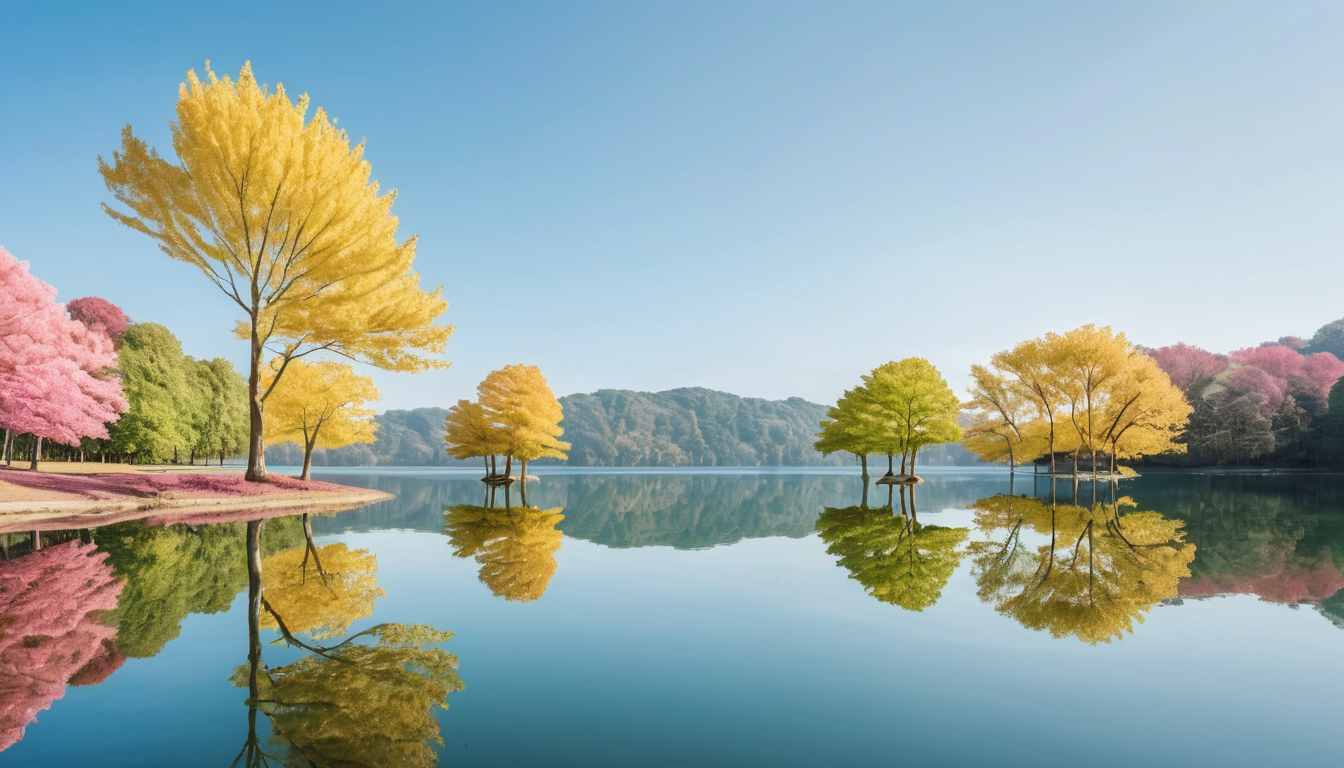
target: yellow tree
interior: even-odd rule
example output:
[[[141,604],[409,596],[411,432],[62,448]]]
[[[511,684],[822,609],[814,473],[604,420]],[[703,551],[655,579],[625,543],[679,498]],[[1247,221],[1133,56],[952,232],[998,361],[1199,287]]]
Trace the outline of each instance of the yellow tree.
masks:
[[[1183,393],[1150,356],[1136,352],[1129,357],[1124,371],[1116,381],[1103,416],[1100,435],[1110,447],[1113,472],[1115,458],[1134,458],[1165,453],[1182,453],[1188,448],[1177,440],[1184,432],[1192,410]]]
[[[393,192],[380,192],[361,144],[354,146],[319,107],[310,117],[308,96],[292,102],[283,86],[267,87],[257,83],[249,64],[244,64],[236,82],[206,68],[204,81],[192,70],[178,89],[177,119],[171,126],[176,163],[161,157],[127,127],[110,163],[99,158],[99,171],[122,210],[103,205],[110,217],[151,237],[168,256],[194,266],[244,312],[236,332],[249,343],[250,435],[246,478],[264,480],[264,407],[292,361],[322,349],[391,370],[415,371],[447,364],[425,355],[441,353],[452,328],[433,324],[447,307],[440,290],[424,291],[413,269],[416,238],[398,241]],[[280,361],[267,385],[263,385],[262,358],[269,349]]]
[[[373,442],[376,436],[374,413],[364,405],[380,396],[371,378],[356,374],[348,363],[290,361],[282,383],[272,388],[271,383],[282,364],[278,359],[272,363],[263,381],[271,392],[265,433],[267,441],[295,441],[301,444],[304,451],[301,479],[309,479],[312,454],[315,448],[336,448],[353,444]]]
[[[564,434],[560,423],[563,419],[563,410],[538,367],[514,363],[492,372],[478,386],[479,401],[492,421],[499,427],[503,436],[502,443],[506,459],[505,477],[511,476],[513,458],[518,458],[522,463],[522,475],[526,476],[527,462],[542,458],[566,459],[570,445],[559,438]]]
[[[991,361],[992,368],[1008,379],[1010,387],[1025,400],[1033,405],[1037,418],[1046,426],[1046,441],[1052,476],[1056,469],[1055,457],[1057,445],[1056,419],[1064,396],[1060,387],[1059,363],[1061,354],[1060,338],[1053,333],[1040,338],[1022,342],[1010,350],[995,354]]]
[[[445,440],[449,454],[459,459],[482,457],[485,462],[487,477],[493,473],[492,463],[495,455],[507,447],[506,437],[484,406],[479,403],[462,399],[449,409],[445,422]]]
[[[1115,385],[1127,368],[1134,351],[1123,333],[1115,333],[1108,327],[1099,327],[1088,324],[1069,331],[1058,338],[1057,375],[1060,390],[1069,403],[1069,418],[1079,437],[1079,447],[1088,450],[1092,472],[1096,473],[1097,442],[1103,438],[1103,415],[1109,403]],[[1077,474],[1076,450],[1073,470]]]
[[[1011,473],[1018,462],[1035,458],[1024,451],[1025,440],[1022,428],[1028,417],[1026,401],[1004,376],[981,365],[973,365],[971,371],[970,399],[962,404],[962,409],[970,412],[971,422],[965,432],[964,446],[985,461],[1007,460]]]

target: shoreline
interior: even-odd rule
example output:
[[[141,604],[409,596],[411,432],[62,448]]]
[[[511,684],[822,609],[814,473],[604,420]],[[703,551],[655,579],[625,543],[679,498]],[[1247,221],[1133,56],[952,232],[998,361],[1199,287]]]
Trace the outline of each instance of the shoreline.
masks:
[[[255,511],[307,510],[325,512],[349,509],[396,498],[387,492],[322,481],[303,481],[283,475],[273,475],[267,482],[251,483],[243,480],[241,474],[183,472],[149,475],[138,473],[63,474],[20,471],[0,471],[0,533],[39,529],[99,527],[113,523],[155,517],[165,522],[196,516]]]

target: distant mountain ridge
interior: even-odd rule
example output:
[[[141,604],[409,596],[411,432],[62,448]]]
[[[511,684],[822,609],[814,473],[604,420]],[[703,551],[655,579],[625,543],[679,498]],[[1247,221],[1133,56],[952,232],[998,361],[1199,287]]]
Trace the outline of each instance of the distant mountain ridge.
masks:
[[[568,466],[811,466],[853,464],[853,456],[822,456],[812,447],[820,421],[824,418],[828,407],[796,397],[780,400],[745,397],[705,388],[693,387],[654,392],[607,389],[559,398],[564,410],[565,439],[572,443]],[[447,409],[433,407],[390,411],[378,416],[378,440],[373,444],[314,452],[314,465],[446,466],[474,464],[451,459],[443,446],[442,429]],[[957,444],[927,448],[921,455],[927,464],[975,464],[975,460]],[[298,446],[278,445],[267,448],[268,463],[293,464],[302,460]]]

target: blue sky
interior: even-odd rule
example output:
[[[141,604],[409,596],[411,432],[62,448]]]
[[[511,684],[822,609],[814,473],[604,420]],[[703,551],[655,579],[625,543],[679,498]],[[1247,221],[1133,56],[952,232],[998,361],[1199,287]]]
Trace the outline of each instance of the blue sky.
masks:
[[[420,236],[418,268],[427,284],[444,286],[456,328],[446,372],[376,375],[387,408],[446,404],[467,395],[489,369],[517,361],[541,364],[557,392],[706,386],[754,396],[829,399],[884,359],[927,356],[960,388],[970,364],[1019,339],[1087,322],[1108,323],[1153,346],[1185,339],[1220,351],[1287,334],[1304,335],[1343,314],[1344,6],[1301,3],[991,4],[614,3],[458,3],[447,8],[327,3],[234,14],[196,4],[126,7],[38,4],[8,8],[0,45],[0,242],[68,297],[97,293],[177,332],[189,354],[244,360],[244,345],[229,335],[236,311],[198,275],[103,215],[96,157],[111,153],[126,122],[166,153],[178,81],[208,58],[223,73],[250,59],[260,80],[308,93],[366,148],[380,182],[396,189],[403,234]]]

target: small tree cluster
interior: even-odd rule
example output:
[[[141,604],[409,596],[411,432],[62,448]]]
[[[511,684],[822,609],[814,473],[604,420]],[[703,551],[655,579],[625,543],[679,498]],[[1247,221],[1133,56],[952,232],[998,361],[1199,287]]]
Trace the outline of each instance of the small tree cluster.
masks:
[[[923,446],[956,441],[962,437],[957,421],[958,399],[936,368],[924,358],[908,358],[900,361],[885,363],[864,375],[859,386],[846,391],[822,422],[815,447],[824,454],[843,451],[855,454],[860,459],[863,475],[867,477],[867,456],[872,453],[886,454],[888,460],[888,477],[894,477],[894,456],[900,455],[900,478],[909,479],[915,476],[918,452]]]
[[[1010,467],[1048,455],[1052,474],[1056,471],[1056,454],[1071,452],[1075,469],[1080,454],[1087,453],[1095,474],[1099,450],[1109,454],[1112,467],[1116,458],[1131,458],[1183,450],[1178,441],[1191,412],[1181,392],[1153,359],[1136,348],[1123,335],[1105,327],[1086,325],[1062,334],[1049,333],[992,356],[989,366],[972,366],[970,398],[963,406],[973,419],[967,430],[966,447],[985,460],[1009,462]],[[1194,380],[1206,376],[1217,366],[1195,358],[1180,370],[1183,377]]]
[[[222,359],[198,360],[185,355],[177,338],[166,327],[153,323],[130,324],[121,338],[118,360],[129,406],[124,416],[110,427],[110,441],[89,446],[100,452],[139,462],[174,461],[217,458],[222,463],[225,457],[239,454],[245,447],[247,432],[246,394],[245,383],[228,361]]]
[[[486,481],[505,480],[511,476],[513,459],[518,459],[525,479],[528,461],[546,458],[564,460],[571,445],[561,440],[563,409],[537,366],[514,364],[491,372],[478,386],[477,401],[460,400],[450,410],[445,422],[445,438],[450,454],[459,459],[483,458],[487,472]],[[497,456],[505,456],[505,467],[502,474],[498,472]]]
[[[1344,376],[1344,364],[1336,355],[1317,346],[1329,346],[1333,326],[1326,326],[1315,335],[1313,344],[1304,347],[1292,337],[1219,355],[1183,343],[1148,351],[1184,392],[1194,409],[1185,439],[1196,462],[1245,463],[1273,458],[1290,463],[1328,463],[1332,460],[1330,391]]]

